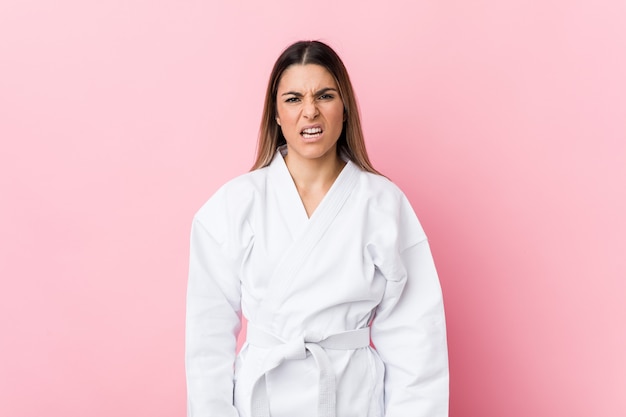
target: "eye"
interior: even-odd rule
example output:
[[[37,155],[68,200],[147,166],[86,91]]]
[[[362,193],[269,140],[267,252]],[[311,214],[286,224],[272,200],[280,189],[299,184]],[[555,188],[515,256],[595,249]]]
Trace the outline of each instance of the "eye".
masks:
[[[324,100],[330,100],[334,98],[334,95],[332,94],[327,93],[319,96],[319,99]]]
[[[299,98],[297,97],[289,97],[284,101],[287,103],[295,103],[299,101]]]

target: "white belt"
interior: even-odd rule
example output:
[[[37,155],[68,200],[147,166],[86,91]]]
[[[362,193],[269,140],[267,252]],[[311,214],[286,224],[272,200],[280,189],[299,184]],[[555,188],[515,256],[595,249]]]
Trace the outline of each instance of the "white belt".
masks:
[[[266,380],[266,374],[286,360],[301,360],[306,358],[307,350],[311,353],[318,367],[319,372],[318,417],[336,417],[336,381],[331,362],[324,349],[349,350],[366,347],[370,345],[370,334],[369,327],[355,330],[342,332],[331,335],[321,341],[308,341],[301,337],[290,341],[284,341],[248,322],[247,335],[247,340],[250,345],[271,349],[266,358],[262,370],[263,374],[258,377],[253,386],[251,397],[251,411],[253,417],[270,417]]]

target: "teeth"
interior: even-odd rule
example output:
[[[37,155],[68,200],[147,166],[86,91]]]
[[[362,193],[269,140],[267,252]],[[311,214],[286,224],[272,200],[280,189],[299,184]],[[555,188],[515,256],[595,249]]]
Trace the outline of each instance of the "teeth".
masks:
[[[303,130],[302,133],[308,134],[312,134],[321,133],[322,131],[322,129],[318,127],[319,128],[308,128]]]

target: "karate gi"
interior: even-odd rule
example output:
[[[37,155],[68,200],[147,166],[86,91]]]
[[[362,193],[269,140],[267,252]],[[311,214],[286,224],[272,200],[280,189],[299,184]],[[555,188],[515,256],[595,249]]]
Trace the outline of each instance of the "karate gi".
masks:
[[[349,161],[309,219],[283,158],[284,148],[278,150],[270,165],[235,178],[218,190],[193,218],[187,302],[186,361],[189,417],[329,417],[443,417],[448,415],[448,368],[445,324],[441,290],[426,236],[404,194],[387,178],[363,171]],[[248,338],[237,358],[235,354],[242,313],[248,320]]]

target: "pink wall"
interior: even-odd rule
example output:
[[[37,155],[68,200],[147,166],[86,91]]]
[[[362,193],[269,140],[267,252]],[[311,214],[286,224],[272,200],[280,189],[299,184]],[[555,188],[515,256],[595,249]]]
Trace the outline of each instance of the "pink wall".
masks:
[[[626,416],[626,271],[624,247],[626,199],[626,4],[622,1],[384,1],[308,2],[243,0],[235,2],[167,1],[43,1],[3,0],[0,11],[0,415],[13,417],[50,416],[184,416],[185,398],[183,359],[184,309],[189,227],[193,213],[223,181],[245,171],[252,162],[265,82],[275,57],[286,44],[304,37],[326,40],[344,56],[359,96],[369,148],[376,166],[404,188],[429,234],[445,292],[450,344],[452,417]]]

